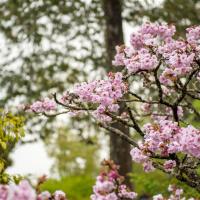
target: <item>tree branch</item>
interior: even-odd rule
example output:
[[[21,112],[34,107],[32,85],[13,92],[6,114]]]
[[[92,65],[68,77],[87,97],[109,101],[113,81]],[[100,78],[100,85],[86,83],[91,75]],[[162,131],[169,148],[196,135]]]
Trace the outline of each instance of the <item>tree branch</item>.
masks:
[[[138,147],[137,143],[128,136],[118,129],[114,128],[102,123],[99,123],[99,126],[109,131],[110,132],[114,133],[115,134],[121,138],[126,141],[130,144],[136,147]]]

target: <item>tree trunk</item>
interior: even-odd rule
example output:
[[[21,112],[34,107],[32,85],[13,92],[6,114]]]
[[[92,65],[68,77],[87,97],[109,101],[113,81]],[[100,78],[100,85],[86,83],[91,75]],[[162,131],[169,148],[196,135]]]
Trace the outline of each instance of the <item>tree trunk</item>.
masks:
[[[116,52],[115,51],[115,45],[119,45],[124,43],[123,37],[122,18],[122,9],[121,0],[103,0],[103,6],[105,22],[105,36],[106,50],[106,54],[108,70],[111,71],[115,71],[120,68],[117,68],[113,66],[112,65],[112,61]],[[117,137],[112,133],[110,133],[110,158],[115,161],[116,164],[120,165],[120,171],[121,175],[125,176],[126,183],[131,187],[130,178],[126,175],[131,172],[132,167],[132,163],[130,153],[130,146],[128,143]],[[123,125],[119,123],[114,123],[113,127],[118,129],[121,130],[128,135],[129,135],[129,129]],[[120,105],[120,109],[119,114],[124,111],[124,104]]]

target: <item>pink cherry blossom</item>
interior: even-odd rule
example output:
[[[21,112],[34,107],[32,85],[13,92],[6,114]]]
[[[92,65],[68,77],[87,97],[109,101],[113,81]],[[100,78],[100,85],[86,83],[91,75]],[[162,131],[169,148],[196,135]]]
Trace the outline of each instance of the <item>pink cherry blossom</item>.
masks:
[[[133,33],[131,36],[130,42],[132,46],[136,49],[139,49],[145,47],[146,45],[149,46],[154,46],[159,45],[162,40],[166,40],[174,35],[176,30],[175,27],[176,26],[170,25],[172,26],[164,25],[160,25],[156,23],[152,24],[153,23],[146,23],[139,29],[137,33]]]
[[[113,74],[109,74],[109,76],[107,80],[103,80],[95,81],[88,83],[84,83],[76,85],[74,89],[74,93],[79,97],[80,101],[89,103],[93,103],[98,105],[97,109],[93,112],[93,116],[99,120],[102,121],[109,121],[112,119],[104,113],[107,111],[113,112],[117,112],[119,109],[119,105],[115,103],[118,99],[122,98],[127,89],[126,84],[123,82],[121,73],[117,73]]]
[[[200,45],[200,26],[193,26],[195,27],[191,27],[186,29],[187,33],[186,36],[188,43],[189,43],[194,46],[199,45]]]
[[[147,161],[148,160],[148,156],[145,155],[139,148],[135,147],[130,151],[130,155],[131,154],[133,160],[138,163],[143,163]]]
[[[132,128],[142,136],[140,142],[134,141],[130,142],[131,138],[125,138],[134,146],[130,153],[133,161],[141,164],[146,172],[152,171],[157,164],[164,171],[172,174],[179,170],[182,165],[187,164],[190,157],[200,160],[200,130],[188,124],[184,121],[191,111],[196,112],[195,108],[190,107],[191,100],[200,98],[197,87],[200,79],[200,26],[189,27],[186,31],[186,36],[180,39],[175,38],[176,26],[156,23],[146,23],[133,33],[130,38],[130,44],[126,46],[125,45],[117,46],[116,51],[112,64],[119,68],[123,72],[109,73],[107,79],[97,80],[76,84],[72,91],[64,93],[60,99],[61,103],[57,102],[60,105],[64,104],[63,109],[66,109],[72,116],[80,114],[87,113],[98,121],[103,122],[102,125],[108,126],[117,121],[128,127]],[[99,175],[93,188],[92,200],[117,200],[121,198],[125,198],[132,199],[136,197],[135,193],[131,191],[119,181],[120,177],[116,168],[109,168],[109,170]],[[57,109],[55,102],[47,98],[36,102],[29,106],[30,110],[37,113],[55,110]],[[173,200],[181,199],[182,194],[182,189],[171,188],[171,194],[168,199]],[[156,200],[167,199],[160,194],[153,197]],[[8,189],[2,187],[2,195],[8,195]],[[182,159],[180,155],[186,156],[186,161]],[[142,123],[146,123],[143,127],[139,128]],[[157,162],[157,159],[162,159],[162,162]],[[59,195],[54,197],[59,199]],[[123,105],[126,109],[122,110]],[[145,120],[149,120],[148,124]],[[141,119],[145,116],[144,120]]]
[[[58,191],[55,191],[54,195],[52,196],[54,196],[54,200],[66,200],[66,196],[64,192],[60,190],[56,190]]]
[[[173,160],[169,160],[165,161],[164,165],[163,165],[165,170],[167,171],[171,171],[175,168],[173,167],[176,167],[176,162]]]
[[[44,112],[54,110],[56,109],[56,105],[55,101],[48,98],[46,98],[43,100],[34,102],[30,107],[30,110],[37,113],[42,112]]]
[[[45,191],[41,193],[37,196],[37,200],[47,200],[51,198],[51,194],[47,191]]]
[[[57,200],[67,200],[64,192],[58,190],[52,195],[47,191],[45,191],[39,194],[37,194],[36,190],[33,188],[27,180],[23,180],[17,185],[13,183],[12,183],[8,185],[0,185],[0,200],[50,200],[48,199]]]
[[[127,190],[127,186],[126,185],[122,185],[119,187],[119,191],[118,196],[122,198],[129,199],[135,199],[137,197],[137,193],[133,192]]]
[[[19,185],[17,185],[11,184],[9,187],[8,191],[8,195],[6,199],[5,200],[13,199],[18,200],[35,200],[36,198],[36,193],[29,183],[28,181],[24,180],[20,182]]]
[[[118,166],[117,166],[111,161],[104,161],[102,165],[102,169],[100,174],[97,176],[95,185],[93,187],[93,194],[90,196],[91,200],[119,200],[123,199],[132,200],[136,198],[137,196],[138,195],[134,192],[130,191],[128,187],[124,184],[122,182],[123,178],[119,175],[118,170]]]
[[[155,68],[158,63],[157,57],[156,56],[151,54],[147,49],[142,49],[138,51],[137,54],[134,55],[130,58],[125,59],[124,62],[124,63],[127,68],[129,73],[134,73],[140,71],[147,70],[151,70]]]
[[[164,196],[163,198],[162,194],[158,194],[158,195],[153,196],[153,200],[164,200]]]
[[[8,185],[0,185],[0,200],[6,200],[8,197],[9,188]]]

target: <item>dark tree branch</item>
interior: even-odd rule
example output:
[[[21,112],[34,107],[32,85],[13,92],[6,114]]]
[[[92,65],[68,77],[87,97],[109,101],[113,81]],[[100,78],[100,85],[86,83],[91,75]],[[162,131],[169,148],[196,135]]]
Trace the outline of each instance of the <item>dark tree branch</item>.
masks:
[[[106,114],[115,120],[127,126],[135,129],[135,125],[130,123],[129,123],[121,118],[109,112],[106,112]]]
[[[130,118],[134,125],[134,129],[143,137],[144,137],[144,133],[143,132],[137,123],[134,117],[130,108],[131,107],[127,107],[128,113],[130,117]]]
[[[69,111],[64,111],[62,112],[51,114],[44,112],[42,114],[47,117],[54,117],[64,114],[69,113]]]
[[[178,106],[181,101],[183,100],[187,93],[187,87],[190,82],[195,74],[197,73],[199,69],[194,69],[196,70],[193,70],[186,81],[186,82],[183,87],[182,90],[181,96],[178,98],[174,104],[176,106]]]
[[[63,107],[67,108],[71,110],[82,111],[95,110],[94,108],[86,108],[82,106],[83,107],[79,107],[66,104],[63,103],[58,100],[57,97],[56,93],[53,94],[54,99],[57,104],[62,106]]]
[[[114,133],[115,134],[130,144],[136,147],[138,147],[137,143],[128,136],[118,129],[114,128],[102,123],[99,123],[99,126],[109,131],[110,132]]]

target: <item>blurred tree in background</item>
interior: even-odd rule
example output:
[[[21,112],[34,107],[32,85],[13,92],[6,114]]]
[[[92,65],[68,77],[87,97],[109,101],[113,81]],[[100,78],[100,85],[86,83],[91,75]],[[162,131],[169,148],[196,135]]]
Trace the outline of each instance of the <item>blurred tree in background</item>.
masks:
[[[24,102],[34,100],[46,94],[46,91],[55,91],[57,87],[59,92],[63,92],[70,84],[83,79],[87,70],[90,71],[95,67],[106,66],[102,54],[104,49],[102,47],[103,43],[101,18],[103,14],[98,1],[94,3],[90,4],[80,0],[70,1],[64,1],[48,0],[42,1],[20,0],[16,1],[8,0],[0,2],[0,17],[1,15],[0,29],[1,37],[3,37],[5,45],[1,52],[3,58],[1,62],[1,84],[5,91],[3,97],[1,97],[1,104],[13,100],[16,96],[20,96],[20,100]]]
[[[147,0],[141,1],[133,0],[134,4],[134,9],[131,10],[128,16],[127,20],[131,20],[132,19],[133,24],[137,23],[142,24],[144,20],[148,20],[153,22],[157,21],[158,22],[162,22],[164,21],[168,23],[172,23],[176,25],[177,31],[179,33],[184,31],[186,27],[193,25],[198,25],[200,20],[200,14],[199,16],[200,8],[200,1],[198,0],[159,0],[161,1],[155,0]],[[131,4],[128,6],[132,6]]]

